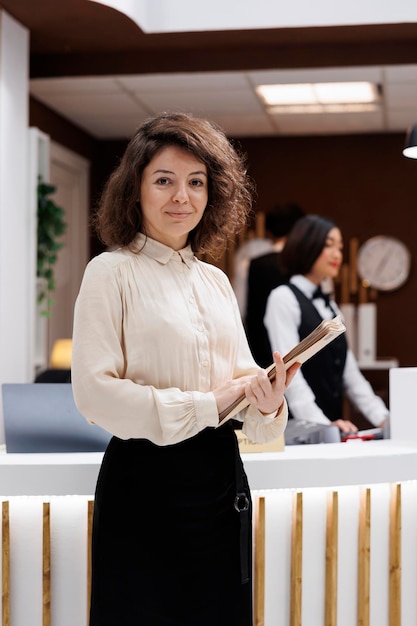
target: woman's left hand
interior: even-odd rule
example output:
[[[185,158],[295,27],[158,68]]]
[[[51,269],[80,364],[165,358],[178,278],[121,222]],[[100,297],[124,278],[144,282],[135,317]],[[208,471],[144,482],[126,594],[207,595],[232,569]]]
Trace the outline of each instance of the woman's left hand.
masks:
[[[262,369],[257,372],[245,386],[245,393],[247,400],[261,412],[267,414],[277,412],[280,408],[284,399],[284,394],[299,368],[301,363],[295,363],[286,371],[281,355],[277,352],[273,353],[276,371],[275,379],[271,382],[266,371]]]

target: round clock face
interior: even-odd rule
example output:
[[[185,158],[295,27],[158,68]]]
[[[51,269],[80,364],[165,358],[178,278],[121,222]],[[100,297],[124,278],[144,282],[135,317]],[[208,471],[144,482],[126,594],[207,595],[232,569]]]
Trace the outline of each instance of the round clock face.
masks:
[[[399,240],[395,238],[387,236],[375,236],[366,241],[360,248],[358,254],[358,272],[362,280],[369,286],[376,289],[387,291],[396,289],[402,285],[409,276],[411,257],[408,248]]]

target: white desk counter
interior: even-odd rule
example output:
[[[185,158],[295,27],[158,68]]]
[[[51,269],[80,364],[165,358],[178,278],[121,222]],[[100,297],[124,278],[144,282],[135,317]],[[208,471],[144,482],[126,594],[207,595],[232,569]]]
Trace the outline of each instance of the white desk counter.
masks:
[[[255,490],[343,486],[404,481],[417,478],[417,444],[386,440],[374,441],[294,446],[289,446],[282,452],[251,453],[242,455],[251,488]],[[0,496],[33,495],[93,495],[102,457],[102,453],[64,453],[60,454],[0,454]]]
[[[417,478],[417,444],[387,440],[353,441],[345,443],[287,446],[284,452],[270,453],[253,453],[243,455],[245,465],[250,485],[253,490],[294,488],[299,489],[313,487],[328,487],[350,485],[362,485],[403,481]]]
[[[0,454],[0,496],[37,495],[90,495],[94,494],[97,477],[103,453],[52,453],[48,454]]]

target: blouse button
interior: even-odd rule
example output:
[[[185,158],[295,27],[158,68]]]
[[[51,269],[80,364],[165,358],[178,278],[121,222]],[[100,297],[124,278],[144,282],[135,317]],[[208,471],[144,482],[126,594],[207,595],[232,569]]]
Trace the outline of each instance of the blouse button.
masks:
[[[197,330],[200,332],[203,332],[204,331],[204,327],[202,326],[198,326]]]
[[[208,362],[209,361],[206,360],[202,361],[202,365],[203,367],[207,367],[208,366]]]

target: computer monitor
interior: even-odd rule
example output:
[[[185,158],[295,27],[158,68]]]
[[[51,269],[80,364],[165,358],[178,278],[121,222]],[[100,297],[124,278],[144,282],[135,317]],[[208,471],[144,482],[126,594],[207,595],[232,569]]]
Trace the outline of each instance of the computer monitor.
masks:
[[[89,423],[77,409],[73,398],[72,387],[71,383],[2,383],[2,398],[5,442],[7,453],[83,452],[98,452],[105,450],[112,435],[100,427]]]

